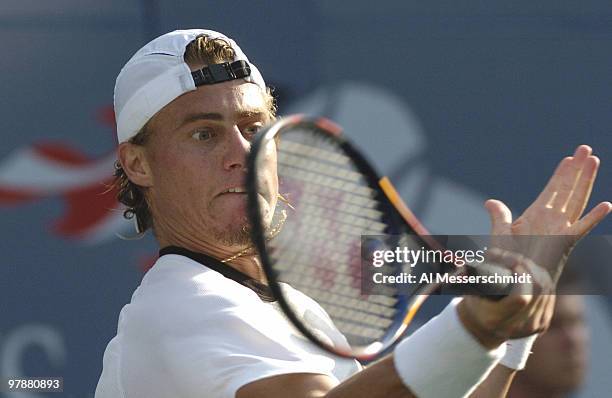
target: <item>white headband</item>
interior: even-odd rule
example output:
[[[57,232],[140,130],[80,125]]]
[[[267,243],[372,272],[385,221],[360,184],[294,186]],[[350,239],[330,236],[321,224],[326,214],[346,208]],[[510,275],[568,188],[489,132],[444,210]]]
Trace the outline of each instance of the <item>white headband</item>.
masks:
[[[159,110],[184,93],[196,90],[196,84],[190,68],[184,61],[184,53],[187,45],[199,36],[204,35],[213,39],[218,38],[226,40],[231,46],[235,53],[234,61],[246,61],[247,76],[241,77],[246,81],[256,84],[265,90],[265,83],[260,73],[256,67],[248,62],[248,58],[233,40],[218,32],[200,29],[178,30],[162,35],[147,44],[134,54],[122,69],[117,77],[114,92],[114,105],[117,127],[117,134],[119,143],[125,142],[138,133],[142,128]]]

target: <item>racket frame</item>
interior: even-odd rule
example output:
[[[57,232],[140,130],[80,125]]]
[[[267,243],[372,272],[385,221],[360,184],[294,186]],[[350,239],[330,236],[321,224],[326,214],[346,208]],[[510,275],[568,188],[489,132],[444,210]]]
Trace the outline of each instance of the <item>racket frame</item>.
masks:
[[[269,287],[286,316],[302,334],[322,349],[342,357],[368,361],[373,360],[399,340],[427,297],[439,288],[441,284],[431,284],[422,286],[408,298],[404,296],[400,301],[404,311],[399,311],[388,330],[379,341],[349,349],[329,345],[317,338],[302,322],[286,300],[268,252],[263,221],[259,206],[257,186],[258,176],[258,161],[262,146],[282,135],[287,128],[303,126],[311,128],[316,127],[323,133],[327,133],[353,161],[370,186],[379,188],[382,199],[381,204],[387,207],[386,214],[395,213],[393,220],[403,220],[406,225],[391,225],[399,232],[405,227],[409,229],[408,233],[413,234],[428,248],[442,247],[429,233],[405,204],[387,177],[380,178],[377,173],[361,152],[354,147],[342,134],[342,129],[329,119],[298,114],[285,117],[269,126],[259,133],[252,142],[250,152],[247,158],[247,171],[246,185],[248,205],[248,214],[252,227],[252,239],[260,258]]]

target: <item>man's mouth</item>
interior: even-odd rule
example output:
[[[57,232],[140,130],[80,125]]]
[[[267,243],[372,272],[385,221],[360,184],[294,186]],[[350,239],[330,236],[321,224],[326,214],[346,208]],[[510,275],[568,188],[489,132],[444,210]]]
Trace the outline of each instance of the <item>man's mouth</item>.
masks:
[[[221,194],[234,193],[246,193],[246,189],[241,187],[234,187],[226,189],[222,192],[221,193]]]
[[[246,195],[248,190],[244,187],[237,186],[239,187],[233,187],[226,189],[218,194],[218,196],[231,195],[231,194]],[[258,194],[265,200],[267,196],[264,189],[260,189],[262,190],[258,190]]]

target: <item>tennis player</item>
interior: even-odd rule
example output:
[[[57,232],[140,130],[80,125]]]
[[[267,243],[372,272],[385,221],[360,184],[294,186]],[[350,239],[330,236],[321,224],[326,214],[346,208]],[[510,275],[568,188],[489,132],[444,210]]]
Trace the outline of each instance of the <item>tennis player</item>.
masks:
[[[217,32],[202,29],[170,32],[148,43],[129,60],[117,78],[114,97],[119,145],[116,181],[120,189],[119,200],[127,206],[141,233],[151,228],[160,246],[160,256],[119,316],[117,333],[105,351],[101,376],[96,391],[96,398],[183,398],[378,397],[503,397],[517,369],[523,368],[535,335],[548,327],[554,304],[554,296],[512,295],[495,302],[472,296],[457,300],[395,349],[394,353],[365,368],[355,361],[334,357],[311,344],[290,325],[267,290],[258,258],[251,248],[244,184],[246,156],[254,133],[275,118],[274,101],[260,73],[234,41]],[[583,235],[610,212],[612,204],[602,203],[581,219],[599,163],[588,146],[580,146],[574,155],[563,161],[539,199],[514,224],[508,208],[499,201],[487,201],[495,233]],[[268,152],[258,191],[264,207],[273,212],[279,198],[275,150]],[[304,316],[319,317],[323,309],[297,291],[294,298],[304,309]],[[339,331],[322,327],[320,331],[333,343],[343,341]],[[512,261],[522,262],[526,260],[508,253]]]

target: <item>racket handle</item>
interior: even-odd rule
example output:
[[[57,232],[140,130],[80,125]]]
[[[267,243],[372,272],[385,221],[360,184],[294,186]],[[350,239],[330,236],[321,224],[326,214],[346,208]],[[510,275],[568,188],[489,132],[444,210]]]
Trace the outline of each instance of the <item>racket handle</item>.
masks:
[[[496,301],[500,300],[510,294],[516,285],[513,283],[503,282],[501,281],[496,283],[481,283],[472,285],[476,294],[482,295],[491,300]],[[467,274],[470,275],[490,277],[498,276],[504,278],[511,278],[513,274],[512,270],[498,265],[487,263],[483,263],[476,267],[472,266],[467,266]]]
[[[492,280],[491,283],[476,283],[454,284],[448,285],[448,289],[452,294],[463,295],[476,295],[483,296],[491,300],[496,301],[500,300],[516,290],[516,283],[503,281],[502,279],[513,279],[514,273],[512,270],[498,265],[487,263],[483,263],[476,266],[465,266],[465,271],[460,275],[471,277],[471,276],[484,277]],[[496,282],[494,279],[500,279]]]

